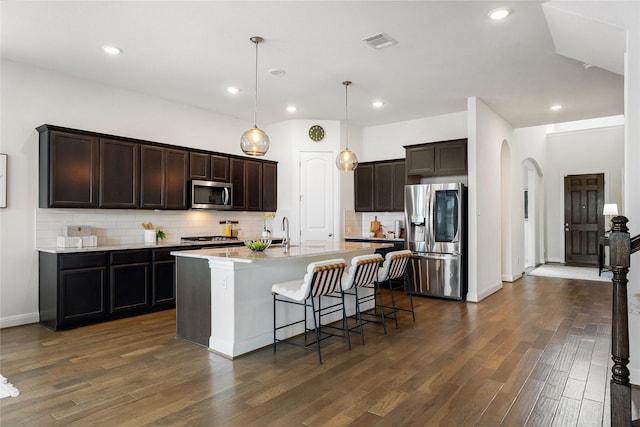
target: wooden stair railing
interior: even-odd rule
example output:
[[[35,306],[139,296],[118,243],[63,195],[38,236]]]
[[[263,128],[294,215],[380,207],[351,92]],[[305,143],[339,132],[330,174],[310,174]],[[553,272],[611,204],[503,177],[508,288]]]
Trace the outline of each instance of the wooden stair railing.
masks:
[[[628,274],[630,265],[630,255],[640,249],[640,235],[630,239],[627,225],[628,219],[623,216],[617,216],[612,219],[613,227],[609,236],[610,248],[610,263],[613,274],[612,282],[613,288],[612,329],[612,357],[613,363],[610,385],[611,411],[611,427],[619,427],[640,426],[639,420],[632,422],[630,373],[627,366],[629,362],[629,339],[627,293]]]

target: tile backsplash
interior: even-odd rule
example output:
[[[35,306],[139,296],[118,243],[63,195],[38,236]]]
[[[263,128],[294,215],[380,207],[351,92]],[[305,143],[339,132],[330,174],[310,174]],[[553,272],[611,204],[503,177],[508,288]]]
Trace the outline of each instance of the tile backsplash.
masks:
[[[122,210],[88,209],[43,209],[37,208],[35,213],[36,225],[36,239],[35,244],[36,248],[56,247],[56,237],[62,235],[64,226],[78,225],[91,227],[98,240],[98,246],[105,245],[135,244],[144,243],[144,231],[141,224],[151,222],[155,228],[161,228],[167,235],[167,242],[179,242],[180,238],[188,236],[223,235],[224,226],[220,221],[231,220],[239,222],[233,226],[238,230],[238,239],[253,238],[260,236],[264,223],[264,212],[184,211]]]
[[[350,237],[368,237],[370,229],[369,229],[371,221],[376,217],[381,224],[383,232],[386,236],[389,231],[394,231],[396,220],[400,220],[404,225],[404,212],[356,212],[352,210],[347,210],[345,213],[344,222],[345,226],[344,235]],[[401,228],[405,228],[403,224]]]

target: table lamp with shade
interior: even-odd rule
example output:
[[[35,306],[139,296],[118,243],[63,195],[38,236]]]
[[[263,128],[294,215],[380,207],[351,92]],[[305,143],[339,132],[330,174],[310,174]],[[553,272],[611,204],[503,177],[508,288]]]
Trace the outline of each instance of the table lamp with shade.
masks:
[[[611,231],[612,227],[611,217],[613,216],[617,216],[618,215],[618,211],[617,204],[613,203],[611,204],[604,204],[603,213],[604,216],[609,216],[609,229],[607,233]]]

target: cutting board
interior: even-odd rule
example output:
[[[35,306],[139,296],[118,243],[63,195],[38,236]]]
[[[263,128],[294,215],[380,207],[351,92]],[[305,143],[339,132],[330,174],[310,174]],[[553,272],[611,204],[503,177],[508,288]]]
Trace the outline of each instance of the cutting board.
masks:
[[[375,237],[383,237],[382,234],[382,228],[380,223],[377,219],[377,216],[375,216],[373,221],[371,221],[370,227],[370,231],[373,232]]]

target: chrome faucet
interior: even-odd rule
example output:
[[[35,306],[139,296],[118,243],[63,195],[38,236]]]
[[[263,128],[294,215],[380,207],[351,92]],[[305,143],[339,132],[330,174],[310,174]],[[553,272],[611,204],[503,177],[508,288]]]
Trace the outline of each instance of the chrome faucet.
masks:
[[[289,221],[287,217],[283,217],[282,224],[282,231],[285,231],[285,236],[283,239],[282,243],[285,249],[285,251],[288,251],[290,243],[289,230]]]

